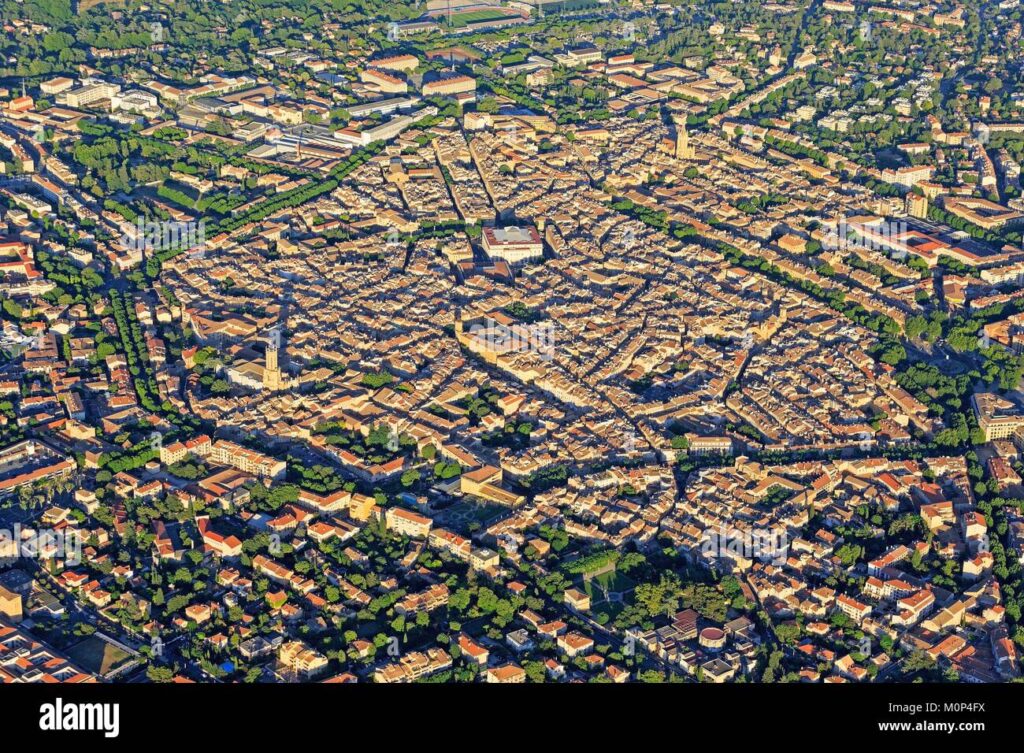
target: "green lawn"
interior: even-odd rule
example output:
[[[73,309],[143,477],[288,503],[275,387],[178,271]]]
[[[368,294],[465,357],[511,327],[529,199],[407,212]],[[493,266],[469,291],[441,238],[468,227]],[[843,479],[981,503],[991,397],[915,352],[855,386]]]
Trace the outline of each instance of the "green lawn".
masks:
[[[461,527],[465,527],[474,522],[486,527],[488,523],[504,511],[503,507],[481,503],[465,501],[460,501],[443,511],[443,517],[445,524]]]
[[[504,18],[512,17],[512,14],[505,13],[497,11],[482,10],[452,15],[452,27],[462,27],[475,22],[496,20]]]
[[[67,650],[67,654],[75,664],[90,672],[104,676],[131,659],[131,655],[123,650],[94,635],[87,638]]]
[[[627,576],[617,571],[612,571],[596,576],[583,584],[586,591],[592,600],[603,599],[603,590],[607,589],[610,593],[622,593],[625,597],[637,584]]]

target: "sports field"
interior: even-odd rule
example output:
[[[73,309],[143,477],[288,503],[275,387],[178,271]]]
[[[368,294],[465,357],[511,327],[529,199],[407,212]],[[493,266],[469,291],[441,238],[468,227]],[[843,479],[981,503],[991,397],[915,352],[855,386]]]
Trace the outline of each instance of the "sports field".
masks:
[[[83,669],[99,675],[104,676],[132,658],[130,654],[114,645],[94,635],[85,639],[66,651],[72,661]]]
[[[504,13],[499,11],[483,10],[477,10],[464,13],[453,14],[452,19],[452,27],[462,27],[472,23],[484,21],[492,21],[512,17],[513,14]]]

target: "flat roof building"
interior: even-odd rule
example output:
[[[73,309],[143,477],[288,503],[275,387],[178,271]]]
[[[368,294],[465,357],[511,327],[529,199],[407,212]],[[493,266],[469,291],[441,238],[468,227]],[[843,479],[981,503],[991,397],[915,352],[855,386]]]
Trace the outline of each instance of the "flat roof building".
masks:
[[[543,244],[539,233],[533,226],[512,226],[501,228],[484,227],[482,233],[482,241],[484,250],[490,258],[503,260],[511,264],[517,264],[543,257]]]

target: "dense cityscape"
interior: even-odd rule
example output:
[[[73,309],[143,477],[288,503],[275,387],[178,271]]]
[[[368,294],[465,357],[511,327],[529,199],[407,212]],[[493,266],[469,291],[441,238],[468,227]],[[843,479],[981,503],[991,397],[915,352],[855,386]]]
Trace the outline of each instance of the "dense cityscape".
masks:
[[[550,0],[218,0],[0,0],[0,683],[1003,683],[1021,680],[1024,639],[1024,193],[1024,7],[1019,0],[781,0],[777,2]]]

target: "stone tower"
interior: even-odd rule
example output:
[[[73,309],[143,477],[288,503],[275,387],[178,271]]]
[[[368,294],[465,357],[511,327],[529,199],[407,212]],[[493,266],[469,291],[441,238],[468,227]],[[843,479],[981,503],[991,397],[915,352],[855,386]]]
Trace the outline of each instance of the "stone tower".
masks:
[[[263,373],[263,385],[265,389],[272,391],[276,391],[280,389],[282,384],[281,373],[279,362],[280,340],[280,333],[276,331],[272,332],[266,349],[265,362],[265,367]]]
[[[682,160],[693,160],[695,155],[694,148],[690,145],[685,118],[675,118],[676,132],[675,157]]]

